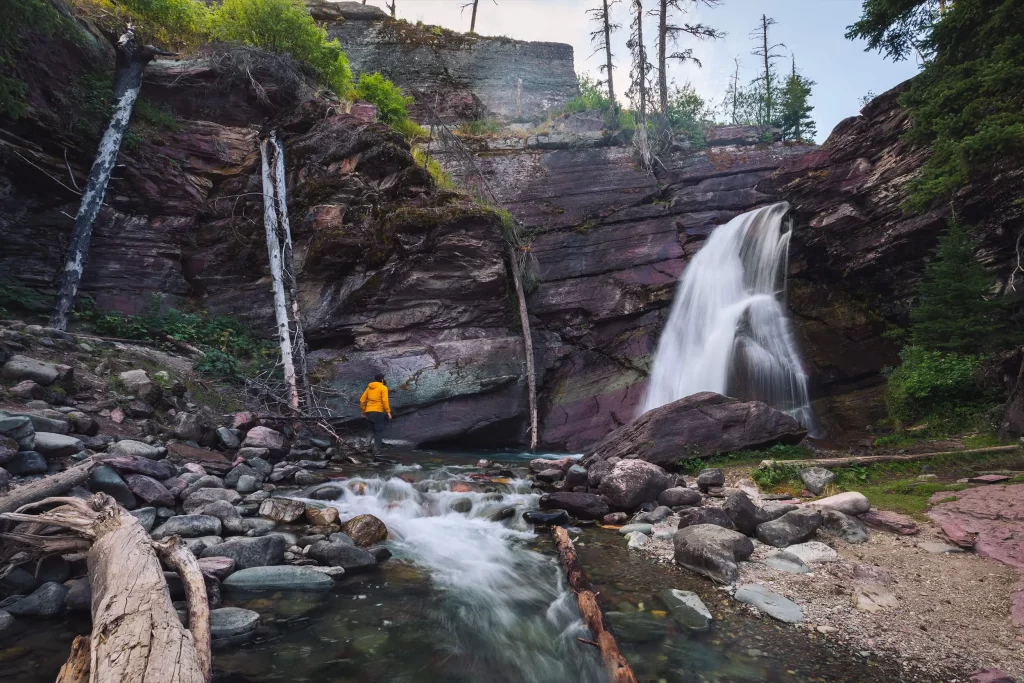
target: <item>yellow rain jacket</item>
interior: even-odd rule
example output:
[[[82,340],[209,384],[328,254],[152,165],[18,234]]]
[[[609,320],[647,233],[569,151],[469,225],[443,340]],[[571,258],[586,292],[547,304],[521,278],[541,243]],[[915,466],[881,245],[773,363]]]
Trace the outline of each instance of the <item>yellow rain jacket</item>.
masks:
[[[390,409],[388,393],[388,388],[383,383],[374,381],[370,383],[360,398],[360,405],[362,412],[381,412],[390,414]]]

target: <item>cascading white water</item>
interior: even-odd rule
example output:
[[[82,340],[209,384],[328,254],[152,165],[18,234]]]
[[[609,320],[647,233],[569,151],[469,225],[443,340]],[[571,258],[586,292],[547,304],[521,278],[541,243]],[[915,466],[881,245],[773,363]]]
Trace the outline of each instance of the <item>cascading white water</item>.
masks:
[[[339,509],[343,521],[358,514],[371,514],[384,521],[389,530],[388,546],[398,561],[408,561],[427,572],[438,597],[431,611],[431,638],[439,649],[448,652],[459,674],[469,680],[504,682],[560,683],[571,681],[600,683],[607,678],[595,654],[580,646],[577,637],[587,637],[573,598],[564,587],[561,570],[553,558],[530,549],[527,544],[536,536],[522,518],[523,511],[535,508],[539,497],[526,479],[487,483],[498,492],[460,492],[457,483],[468,484],[464,468],[443,468],[427,472],[415,467],[395,470],[415,483],[397,476],[347,480],[344,494],[331,504]]]
[[[726,224],[718,227],[688,265],[679,284],[668,321],[660,339],[643,408],[644,412],[695,393],[709,391],[750,400],[758,399],[793,416],[813,434],[815,427],[807,389],[807,379],[784,304],[790,230],[784,219],[790,207],[782,202],[738,216]]]

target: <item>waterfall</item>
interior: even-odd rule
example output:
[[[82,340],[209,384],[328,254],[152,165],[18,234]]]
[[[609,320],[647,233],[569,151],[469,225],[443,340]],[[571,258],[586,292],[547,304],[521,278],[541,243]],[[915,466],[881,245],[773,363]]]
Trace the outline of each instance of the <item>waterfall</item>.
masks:
[[[660,339],[643,408],[644,412],[695,393],[709,391],[749,400],[760,400],[793,416],[813,433],[814,420],[808,397],[807,380],[784,304],[790,230],[785,218],[790,206],[784,202],[739,215],[728,223],[718,227],[688,265],[679,284],[668,321]]]

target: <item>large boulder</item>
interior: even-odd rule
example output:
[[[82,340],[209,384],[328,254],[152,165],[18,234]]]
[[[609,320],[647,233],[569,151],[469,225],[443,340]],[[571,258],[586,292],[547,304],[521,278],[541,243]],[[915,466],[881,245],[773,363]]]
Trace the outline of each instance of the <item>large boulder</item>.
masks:
[[[151,403],[153,403],[159,399],[162,392],[160,386],[152,381],[144,369],[136,369],[119,373],[119,378],[126,391],[139,399]]]
[[[140,474],[126,474],[124,479],[129,489],[138,499],[151,506],[173,508],[175,503],[175,498],[166,487],[154,478]]]
[[[820,532],[840,538],[848,543],[857,544],[866,542],[869,538],[868,532],[864,524],[856,518],[835,510],[824,510],[822,514],[823,521]]]
[[[756,529],[757,539],[766,544],[781,548],[802,542],[812,536],[822,524],[822,515],[819,511],[807,508],[803,508],[789,512],[775,520],[758,525]]]
[[[159,540],[173,535],[177,535],[183,538],[191,538],[207,536],[219,536],[222,531],[222,522],[218,518],[206,515],[182,515],[169,518],[163,525],[153,530],[151,535],[154,539]]]
[[[641,459],[662,466],[671,466],[681,460],[701,458],[734,451],[763,448],[776,444],[798,444],[808,433],[794,418],[759,401],[744,402],[710,392],[701,392],[647,412],[634,422],[612,432],[585,457],[584,465],[614,457]]]
[[[585,493],[559,492],[543,495],[539,502],[541,509],[562,509],[579,519],[592,520],[600,519],[610,512],[610,508],[603,498],[597,495]]]
[[[15,355],[8,360],[0,371],[0,377],[15,382],[20,382],[24,380],[31,380],[42,386],[49,386],[61,376],[61,370],[54,364],[19,355]]]
[[[221,543],[207,547],[201,552],[201,557],[205,558],[216,557],[225,557],[233,559],[237,568],[242,569],[257,567],[280,565],[284,562],[284,554],[287,546],[287,542],[284,537],[276,534],[271,534],[255,538],[233,537],[228,539]]]
[[[24,416],[10,416],[5,413],[0,413],[0,435],[5,436],[16,442],[19,450],[26,451],[33,449],[35,441],[35,431],[30,419]]]
[[[699,524],[681,529],[674,534],[673,539],[675,560],[680,565],[720,583],[731,583],[737,579],[739,573],[738,562],[748,559],[753,552],[753,542],[742,533],[711,524]]]
[[[287,454],[289,447],[289,443],[286,437],[281,433],[266,427],[260,426],[252,428],[246,435],[245,439],[242,444],[242,448],[258,448],[267,449],[271,457],[282,457]]]
[[[45,458],[39,453],[35,451],[19,451],[14,456],[6,465],[6,469],[10,474],[15,475],[44,474],[48,472],[48,465]]]
[[[673,486],[674,480],[660,466],[641,460],[620,460],[603,478],[599,487],[599,492],[613,507],[624,510],[633,510],[646,502],[655,501],[662,492]]]
[[[678,528],[680,529],[696,525],[716,525],[730,530],[735,529],[735,524],[726,511],[721,508],[713,507],[698,507],[681,512],[679,517]]]
[[[354,574],[372,569],[378,566],[376,557],[365,549],[341,542],[319,541],[309,547],[308,556],[325,565],[344,568],[346,574]]]
[[[348,520],[341,527],[341,531],[352,539],[358,547],[368,547],[376,544],[386,539],[388,534],[387,526],[379,519],[373,515],[363,514]]]
[[[40,453],[47,458],[59,458],[74,455],[84,450],[84,445],[82,441],[75,437],[61,434],[36,431],[34,450]]]
[[[696,490],[677,486],[666,490],[659,494],[658,500],[659,504],[667,506],[671,508],[686,506],[696,506],[701,504],[702,500],[702,495]]]
[[[862,494],[858,492],[844,492],[808,503],[806,507],[822,510],[835,510],[843,513],[847,515],[856,516],[869,511],[871,507],[869,500]]]
[[[3,608],[11,614],[28,616],[47,617],[55,616],[65,611],[65,597],[68,591],[62,584],[54,582],[49,582],[42,585],[30,595]]]

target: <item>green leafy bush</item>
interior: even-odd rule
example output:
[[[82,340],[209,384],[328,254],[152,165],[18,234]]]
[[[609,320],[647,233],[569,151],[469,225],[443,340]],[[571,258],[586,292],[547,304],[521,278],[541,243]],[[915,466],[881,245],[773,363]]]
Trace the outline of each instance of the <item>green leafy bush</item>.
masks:
[[[466,121],[462,123],[457,127],[456,132],[463,135],[474,136],[494,135],[502,131],[502,126],[500,122],[494,119],[473,119],[475,120]]]
[[[578,77],[580,95],[566,102],[563,108],[563,112],[568,114],[592,111],[604,112],[610,110],[611,102],[605,91],[596,80],[585,74]]]
[[[675,86],[670,94],[668,110],[668,122],[673,132],[682,135],[698,146],[703,146],[706,142],[705,129],[710,122],[712,114],[705,101],[696,91],[691,84],[687,83],[683,87]]]
[[[248,44],[281,54],[287,54],[311,65],[339,97],[348,98],[352,91],[352,76],[348,61],[337,40],[328,40],[327,31],[314,21],[301,0],[225,0],[221,6],[211,10],[210,23],[211,36],[214,40]]]
[[[380,122],[391,125],[408,120],[408,107],[413,104],[413,97],[403,95],[400,88],[377,72],[370,74],[361,74],[355,89],[356,96],[373,104],[377,107],[377,117]]]
[[[150,42],[181,50],[194,49],[208,37],[210,14],[205,4],[197,0],[119,0],[116,4],[108,2],[101,2],[112,10],[124,15],[124,19],[132,20],[137,32],[144,42]]]
[[[230,379],[238,377],[241,373],[241,367],[237,358],[217,349],[213,349],[206,352],[206,354],[195,366],[196,371],[215,377],[223,379]]]
[[[800,474],[799,468],[793,465],[776,462],[767,467],[758,468],[751,473],[751,477],[760,488],[767,491],[770,491],[782,485],[792,483],[799,480]]]
[[[886,403],[891,417],[899,423],[908,424],[930,415],[944,415],[945,420],[962,424],[977,412],[978,403],[985,398],[985,393],[980,387],[977,376],[982,360],[976,356],[930,350],[917,346],[907,346],[900,353],[902,363],[888,377]]]

